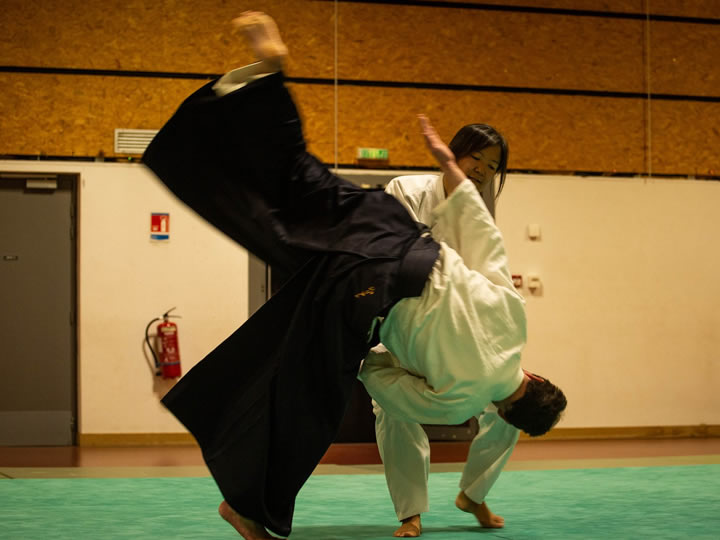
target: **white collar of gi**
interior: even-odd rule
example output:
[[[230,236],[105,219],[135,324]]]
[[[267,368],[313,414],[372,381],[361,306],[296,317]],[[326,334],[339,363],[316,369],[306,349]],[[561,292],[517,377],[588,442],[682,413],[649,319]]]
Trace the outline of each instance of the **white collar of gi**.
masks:
[[[437,198],[438,202],[444,201],[446,198],[444,184],[444,174],[441,172],[435,186],[435,194]]]

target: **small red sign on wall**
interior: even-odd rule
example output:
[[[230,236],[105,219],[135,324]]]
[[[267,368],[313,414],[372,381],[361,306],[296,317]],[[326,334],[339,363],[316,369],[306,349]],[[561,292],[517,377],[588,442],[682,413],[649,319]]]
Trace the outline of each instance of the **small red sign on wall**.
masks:
[[[150,236],[151,240],[169,240],[169,213],[151,213],[151,227]]]

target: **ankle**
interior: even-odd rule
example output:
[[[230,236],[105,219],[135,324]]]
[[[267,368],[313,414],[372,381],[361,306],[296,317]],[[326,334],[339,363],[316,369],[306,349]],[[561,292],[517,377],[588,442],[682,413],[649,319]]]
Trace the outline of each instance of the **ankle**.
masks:
[[[465,512],[473,513],[478,505],[467,496],[464,491],[461,491],[456,498],[455,504],[457,508]]]

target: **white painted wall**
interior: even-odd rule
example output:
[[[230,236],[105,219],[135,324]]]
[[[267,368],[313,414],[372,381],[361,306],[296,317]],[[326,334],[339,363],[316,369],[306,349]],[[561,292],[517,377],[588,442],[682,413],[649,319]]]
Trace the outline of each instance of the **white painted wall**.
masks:
[[[78,386],[79,432],[83,434],[104,433],[176,433],[184,429],[158,402],[172,383],[153,377],[143,352],[144,331],[148,321],[177,305],[181,360],[185,372],[247,319],[247,253],[207,224],[181,203],[141,164],[0,161],[0,171],[77,172],[80,176],[78,215]],[[170,242],[164,243],[150,242],[150,216],[151,212],[170,212]]]
[[[529,341],[525,357],[525,367],[547,376],[565,390],[570,404],[561,425],[565,427],[583,427],[720,424],[720,262],[720,182],[658,179],[511,175],[497,207],[497,221],[505,237],[513,274],[538,273],[543,283],[542,296],[534,296],[525,288],[529,326]],[[542,239],[534,243],[527,238],[528,224],[540,224]]]
[[[570,400],[563,427],[601,427],[720,424],[720,306],[720,244],[715,236],[720,228],[720,182],[511,175],[497,208],[498,222],[504,234],[513,273],[538,273],[543,283],[542,295],[534,296],[525,287],[529,324],[525,367],[543,374],[564,388]],[[0,161],[0,171],[77,172],[81,177],[79,212],[79,381],[80,434],[179,432],[182,428],[157,401],[169,386],[153,380],[141,351],[145,323],[171,306],[178,306],[183,367],[186,371],[247,318],[247,254],[178,203],[142,166],[133,164]],[[171,241],[166,245],[153,244],[149,240],[150,212],[171,213]],[[525,235],[528,223],[541,226],[542,240],[533,243]]]

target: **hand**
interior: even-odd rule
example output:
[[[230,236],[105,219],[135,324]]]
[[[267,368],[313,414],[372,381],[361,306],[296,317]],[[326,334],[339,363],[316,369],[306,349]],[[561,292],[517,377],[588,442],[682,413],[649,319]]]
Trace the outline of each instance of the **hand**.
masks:
[[[420,123],[422,133],[425,139],[426,145],[438,163],[445,176],[445,185],[448,195],[467,178],[457,164],[454,154],[446,144],[441,139],[427,117],[423,114],[419,114],[418,119]]]
[[[423,114],[419,114],[418,119],[420,123],[422,133],[425,139],[426,144],[431,153],[438,163],[441,168],[450,161],[455,161],[455,156],[446,144],[441,139],[427,117]]]

